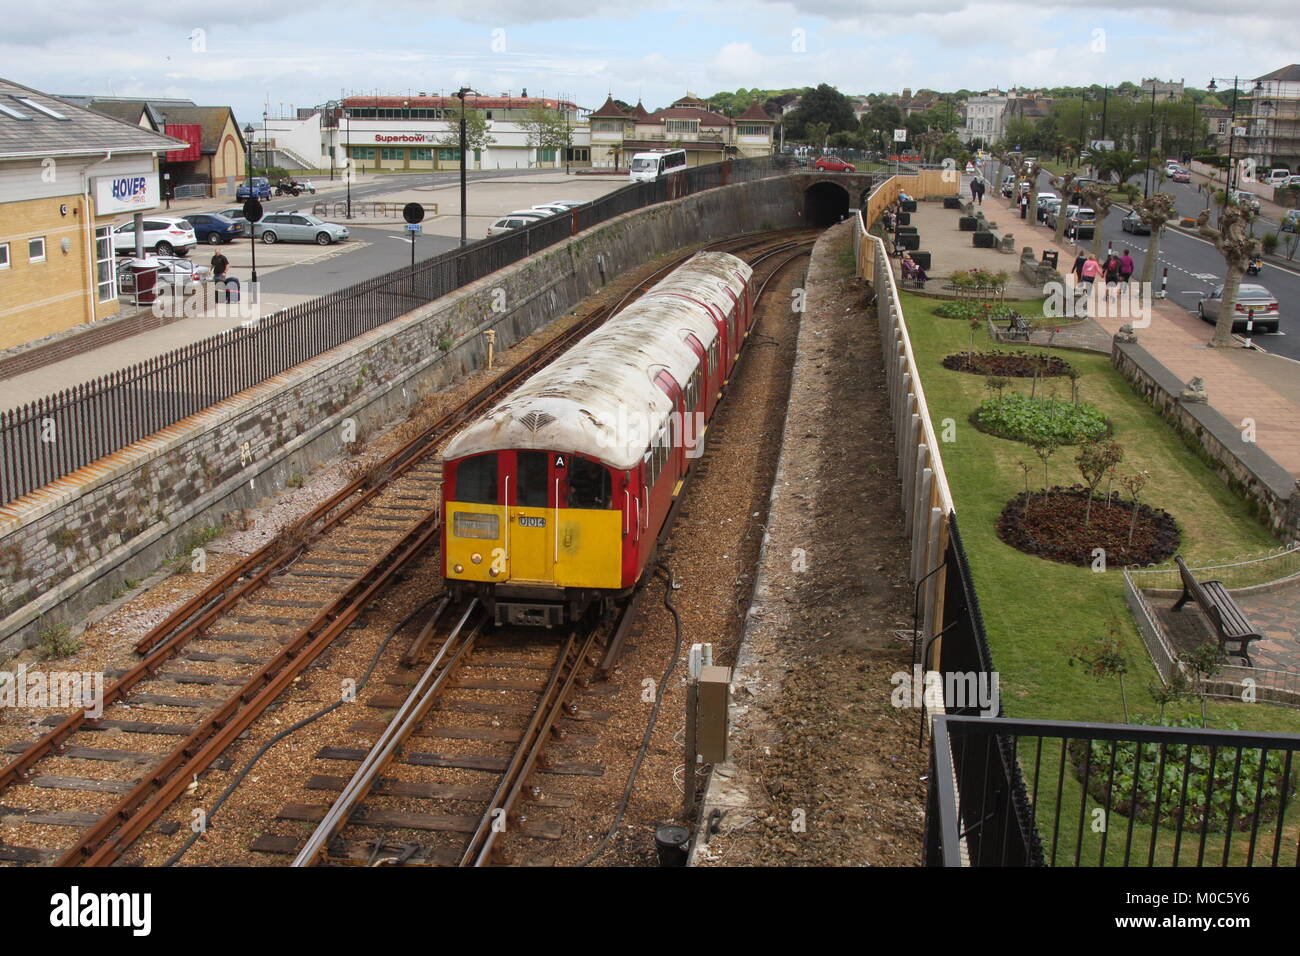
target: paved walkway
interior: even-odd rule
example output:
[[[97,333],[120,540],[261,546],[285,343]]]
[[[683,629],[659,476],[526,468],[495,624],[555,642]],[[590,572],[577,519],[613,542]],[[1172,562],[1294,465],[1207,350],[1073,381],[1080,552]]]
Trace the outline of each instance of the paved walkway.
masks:
[[[1213,334],[1212,326],[1167,300],[1155,300],[1151,325],[1137,330],[1138,342],[1184,383],[1197,375],[1204,380],[1211,405],[1233,423],[1253,418],[1259,446],[1294,476],[1300,478],[1300,362],[1248,348],[1212,349],[1207,345]],[[1069,241],[1058,245],[1048,227],[1021,220],[1008,199],[986,195],[983,206],[985,216],[998,224],[999,232],[1010,231],[1015,237],[1016,255],[972,247],[971,234],[956,229],[960,210],[945,209],[937,202],[920,203],[913,219],[921,235],[921,248],[933,252],[932,277],[950,274],[954,270],[976,268],[1005,269],[1018,275],[1019,251],[1029,245],[1038,259],[1045,248],[1057,250],[1062,271],[1068,270],[1078,251]],[[1132,319],[1125,316],[1105,317],[1095,308],[1096,322],[1111,336]]]

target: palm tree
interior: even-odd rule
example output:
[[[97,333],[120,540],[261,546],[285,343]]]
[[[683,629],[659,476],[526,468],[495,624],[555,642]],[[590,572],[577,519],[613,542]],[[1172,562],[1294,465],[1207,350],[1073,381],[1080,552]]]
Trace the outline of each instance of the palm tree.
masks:
[[[1203,210],[1198,219],[1198,228],[1201,235],[1212,241],[1223,257],[1227,268],[1214,336],[1209,345],[1213,347],[1230,347],[1234,344],[1231,335],[1236,308],[1237,293],[1243,276],[1250,259],[1258,251],[1259,241],[1248,234],[1250,215],[1238,205],[1231,202],[1225,205],[1219,217],[1218,229],[1209,225],[1209,209]]]
[[[1062,205],[1057,212],[1057,217],[1055,235],[1055,242],[1062,243],[1065,225],[1064,210],[1074,192],[1074,183],[1079,177],[1077,172],[1068,170],[1061,175],[1053,178],[1050,183],[1061,192]]]
[[[1084,204],[1095,211],[1095,222],[1093,238],[1093,253],[1100,261],[1102,252],[1103,226],[1109,211],[1114,202],[1109,193],[1108,187],[1101,183],[1092,183],[1084,188],[1082,198]]]
[[[1099,176],[1115,176],[1118,183],[1122,186],[1135,176],[1144,172],[1148,169],[1148,163],[1139,160],[1133,152],[1117,150],[1105,152],[1097,166]]]
[[[1157,193],[1135,204],[1134,209],[1143,223],[1151,229],[1141,281],[1147,283],[1154,283],[1160,235],[1165,224],[1174,217],[1176,209],[1176,198],[1170,193]]]

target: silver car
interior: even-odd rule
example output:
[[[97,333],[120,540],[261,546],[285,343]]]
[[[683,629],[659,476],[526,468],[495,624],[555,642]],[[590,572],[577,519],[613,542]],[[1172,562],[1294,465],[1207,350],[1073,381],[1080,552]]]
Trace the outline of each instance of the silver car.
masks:
[[[314,242],[323,246],[348,239],[349,233],[345,226],[327,222],[313,215],[292,211],[271,213],[255,224],[255,236],[268,244],[284,241]]]
[[[1243,283],[1238,288],[1232,331],[1245,331],[1247,320],[1253,318],[1254,326],[1252,331],[1265,332],[1278,332],[1280,323],[1278,298],[1262,285]],[[1203,319],[1217,323],[1222,303],[1223,285],[1218,285],[1209,296],[1201,299],[1198,304],[1198,314]]]
[[[155,284],[156,288],[169,287],[174,291],[183,291],[191,286],[205,283],[210,275],[210,267],[195,263],[188,259],[174,256],[146,256],[143,261],[146,266],[158,269]],[[138,260],[127,259],[121,261],[118,268],[119,288],[123,291],[128,292],[134,289],[134,275],[131,264]]]

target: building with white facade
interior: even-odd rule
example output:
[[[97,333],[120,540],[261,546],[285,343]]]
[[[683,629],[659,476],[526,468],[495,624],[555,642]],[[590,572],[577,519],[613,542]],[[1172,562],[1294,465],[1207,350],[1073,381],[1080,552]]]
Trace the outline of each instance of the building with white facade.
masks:
[[[639,103],[627,110],[609,97],[601,107],[590,114],[592,165],[614,167],[625,166],[634,153],[667,148],[683,148],[686,152],[688,165],[694,166],[720,162],[726,159],[772,154],[776,121],[767,115],[756,100],[736,119],[710,110],[708,104],[688,93],[667,108],[650,113]]]
[[[1247,124],[1246,155],[1255,161],[1259,170],[1286,167],[1294,174],[1300,173],[1300,64],[1292,64],[1255,79],[1262,86],[1251,98],[1251,112]]]
[[[459,168],[459,148],[456,144],[462,105],[459,97],[418,95],[414,96],[353,96],[312,109],[299,110],[297,118],[269,118],[252,136],[255,154],[268,151],[273,167],[343,170],[350,159],[357,170],[425,170]],[[464,107],[482,114],[493,142],[469,156],[470,169],[549,168],[590,164],[589,130],[582,111],[575,103],[552,98],[466,95]],[[570,146],[566,157],[561,149],[540,147],[522,124],[538,106],[561,115],[570,126]]]
[[[966,117],[964,125],[958,130],[961,143],[968,143],[977,138],[981,140],[986,147],[1001,139],[1004,131],[1004,115],[1010,96],[995,89],[980,95],[969,97],[966,102]]]

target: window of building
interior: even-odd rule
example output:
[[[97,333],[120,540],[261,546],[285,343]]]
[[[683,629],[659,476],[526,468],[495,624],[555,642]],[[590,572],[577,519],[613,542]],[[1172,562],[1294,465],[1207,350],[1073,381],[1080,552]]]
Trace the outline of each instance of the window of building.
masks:
[[[10,267],[9,248],[8,243],[2,243],[0,246],[0,269],[7,269]]]
[[[460,152],[459,148],[439,148],[438,153],[438,157],[439,161],[452,162],[458,162],[460,158]]]
[[[381,160],[390,160],[401,161],[404,159],[406,150],[401,147],[386,147],[381,149]]]
[[[665,130],[667,134],[691,134],[698,133],[699,127],[699,120],[665,120]]]
[[[548,506],[548,453],[541,451],[518,451],[517,456],[517,475],[516,504],[520,507],[529,507],[544,508]]]
[[[590,148],[570,148],[566,150],[568,162],[590,162]]]
[[[46,258],[45,237],[36,237],[29,240],[28,258],[30,262],[43,262]]]
[[[457,467],[456,476],[455,500],[461,502],[494,505],[498,503],[497,453],[488,453],[463,460]]]
[[[617,132],[621,130],[622,126],[621,122],[614,120],[594,120],[591,125],[593,132]]]
[[[117,296],[115,258],[111,238],[111,227],[106,226],[95,229],[96,278],[98,301],[102,303],[114,300]]]
[[[764,124],[738,124],[738,135],[766,135],[769,127]]]
[[[356,159],[375,159],[375,149],[372,147],[350,147],[350,155]]]
[[[418,148],[412,148],[410,158],[414,161],[432,161],[432,148]]]
[[[537,152],[538,162],[555,162],[557,151],[556,149],[547,149],[539,148]]]

